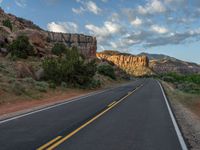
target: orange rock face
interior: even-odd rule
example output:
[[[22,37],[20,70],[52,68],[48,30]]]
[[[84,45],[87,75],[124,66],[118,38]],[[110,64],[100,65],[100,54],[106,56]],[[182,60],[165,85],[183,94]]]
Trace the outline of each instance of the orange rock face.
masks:
[[[149,68],[149,61],[147,56],[139,56],[129,55],[121,53],[113,54],[112,55],[104,53],[105,52],[101,52],[96,54],[97,58],[111,62],[120,68],[128,73],[128,74],[136,76],[140,76],[148,74],[151,74],[151,70]]]

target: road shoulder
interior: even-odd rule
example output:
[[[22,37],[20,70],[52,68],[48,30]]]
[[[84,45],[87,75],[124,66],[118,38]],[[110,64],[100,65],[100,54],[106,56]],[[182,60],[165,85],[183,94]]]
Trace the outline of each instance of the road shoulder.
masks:
[[[169,99],[174,112],[177,120],[185,137],[188,143],[189,147],[189,149],[194,150],[199,150],[200,144],[200,118],[186,106],[181,103],[179,98],[178,101],[176,96],[176,99],[173,95],[175,91],[174,90],[170,85],[164,82],[162,82],[163,85],[165,89],[167,95]]]
[[[100,93],[107,90],[128,84],[128,82],[121,82],[123,83],[113,84],[109,86],[100,88],[101,89],[88,90],[70,89],[68,91],[59,93],[55,93],[55,95],[51,94],[51,96],[41,99],[37,100],[25,101],[19,101],[14,103],[10,103],[2,105],[0,105],[0,121],[3,120],[17,116],[18,116],[32,112],[50,107],[61,104],[66,102],[71,101],[75,99],[80,99],[84,97],[99,93]]]

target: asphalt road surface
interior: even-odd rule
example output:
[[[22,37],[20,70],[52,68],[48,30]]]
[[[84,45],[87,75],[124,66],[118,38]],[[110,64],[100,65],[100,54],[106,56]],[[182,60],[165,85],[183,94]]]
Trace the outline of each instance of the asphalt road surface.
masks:
[[[54,149],[59,150],[187,150],[183,139],[172,113],[164,95],[161,87],[157,81],[153,79],[141,79],[122,86],[96,93],[67,102],[40,110],[5,120],[0,121],[0,150],[50,150]]]

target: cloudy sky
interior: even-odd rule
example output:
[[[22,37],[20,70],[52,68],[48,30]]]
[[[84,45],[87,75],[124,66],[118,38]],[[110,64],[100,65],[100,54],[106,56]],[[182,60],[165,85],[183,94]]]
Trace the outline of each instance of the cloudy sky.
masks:
[[[98,40],[98,51],[101,51],[105,49],[110,49],[137,54],[141,52],[156,53],[166,54],[184,60],[196,62],[200,64],[200,0],[0,0],[0,5],[5,11],[30,20],[44,29],[57,32],[72,33],[82,33],[96,36]]]

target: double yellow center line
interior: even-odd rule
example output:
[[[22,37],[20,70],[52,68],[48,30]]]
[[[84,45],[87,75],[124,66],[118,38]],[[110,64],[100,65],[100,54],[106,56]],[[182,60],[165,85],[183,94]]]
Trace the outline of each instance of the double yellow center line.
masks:
[[[47,143],[38,148],[37,150],[52,150],[54,149],[67,140],[78,132],[82,129],[89,125],[90,124],[103,115],[118,104],[128,97],[130,95],[136,91],[138,89],[143,86],[143,84],[137,87],[137,88],[130,92],[128,92],[128,94],[119,100],[117,101],[115,101],[108,105],[108,108],[104,110],[100,113],[82,125],[70,133],[66,136],[62,138],[62,136],[59,136],[55,138]]]

